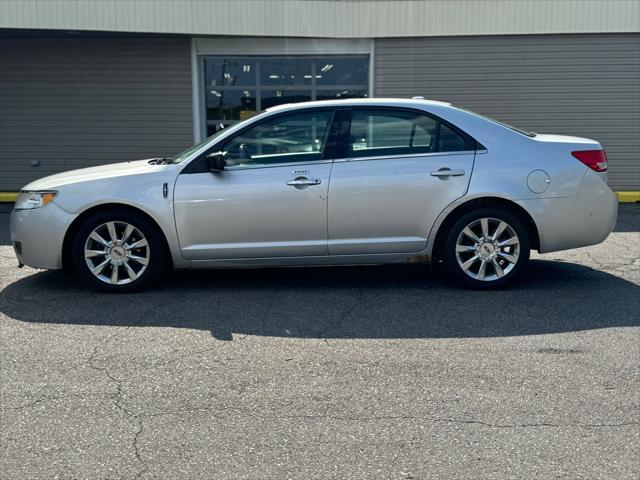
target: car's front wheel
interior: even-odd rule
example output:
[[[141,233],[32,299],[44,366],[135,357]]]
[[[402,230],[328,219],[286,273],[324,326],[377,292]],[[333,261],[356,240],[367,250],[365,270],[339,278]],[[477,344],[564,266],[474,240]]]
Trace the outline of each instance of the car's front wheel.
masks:
[[[80,277],[93,286],[101,290],[111,292],[127,292],[141,289],[155,281],[163,270],[165,263],[165,249],[159,229],[148,218],[125,211],[100,212],[88,219],[79,227],[74,238],[72,249],[74,266]]]
[[[514,280],[529,262],[530,242],[528,233],[520,219],[511,212],[493,208],[483,208],[462,215],[451,227],[445,241],[445,256],[448,269],[458,280],[471,287],[485,289],[498,288]]]

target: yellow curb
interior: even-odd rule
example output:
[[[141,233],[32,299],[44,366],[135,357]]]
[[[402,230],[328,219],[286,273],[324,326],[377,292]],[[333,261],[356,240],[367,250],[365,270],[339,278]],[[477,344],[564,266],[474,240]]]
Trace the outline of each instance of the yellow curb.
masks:
[[[616,194],[620,203],[629,203],[640,202],[640,191],[617,191]]]
[[[18,193],[16,192],[0,192],[0,202],[5,203],[5,202],[9,202],[13,203],[17,199]]]

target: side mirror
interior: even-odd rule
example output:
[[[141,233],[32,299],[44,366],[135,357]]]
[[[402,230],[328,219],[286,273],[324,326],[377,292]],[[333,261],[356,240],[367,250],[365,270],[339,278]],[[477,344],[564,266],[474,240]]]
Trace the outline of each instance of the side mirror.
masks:
[[[211,172],[218,172],[223,171],[227,163],[226,158],[229,152],[217,151],[219,152],[214,152],[207,155],[206,159],[208,170]]]

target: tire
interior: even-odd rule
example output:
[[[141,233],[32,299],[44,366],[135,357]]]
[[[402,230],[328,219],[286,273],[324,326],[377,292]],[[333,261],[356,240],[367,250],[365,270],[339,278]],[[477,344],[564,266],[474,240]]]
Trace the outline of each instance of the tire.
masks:
[[[445,262],[448,270],[454,278],[470,288],[481,289],[494,289],[503,287],[511,283],[518,277],[528,264],[530,252],[530,238],[522,221],[512,212],[496,208],[481,208],[464,214],[454,222],[446,236],[444,248]],[[497,237],[493,238],[497,232]]]
[[[116,292],[125,293],[141,290],[155,282],[164,270],[166,262],[166,250],[161,231],[152,221],[140,215],[126,211],[113,210],[99,213],[87,219],[78,229],[72,243],[72,258],[75,269],[81,279],[93,287],[104,292]]]

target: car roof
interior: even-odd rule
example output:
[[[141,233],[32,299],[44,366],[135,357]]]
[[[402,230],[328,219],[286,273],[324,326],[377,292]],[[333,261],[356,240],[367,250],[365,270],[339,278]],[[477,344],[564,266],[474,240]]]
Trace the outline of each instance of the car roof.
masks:
[[[360,98],[356,99],[344,99],[328,100],[283,104],[265,109],[268,112],[291,110],[312,107],[337,107],[360,106],[384,106],[423,107],[428,105],[447,106],[451,106],[451,104],[446,102],[416,98],[406,99],[408,98]]]

